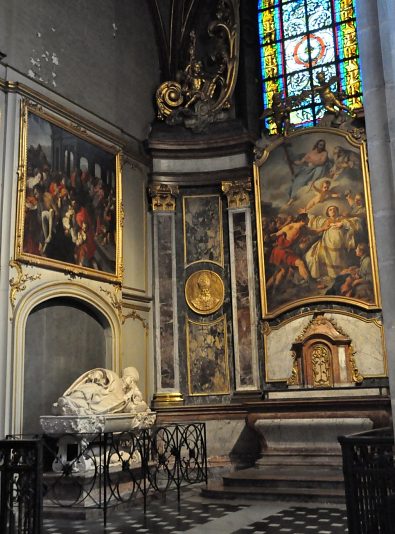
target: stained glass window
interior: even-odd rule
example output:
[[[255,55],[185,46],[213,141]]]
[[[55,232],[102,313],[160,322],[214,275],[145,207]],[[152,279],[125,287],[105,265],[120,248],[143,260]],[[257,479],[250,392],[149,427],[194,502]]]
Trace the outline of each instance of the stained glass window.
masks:
[[[290,117],[292,124],[296,126],[314,126],[325,113],[318,93],[311,90],[318,85],[317,74],[323,71],[326,81],[334,80],[331,89],[349,95],[343,102],[352,109],[362,108],[362,86],[359,65],[359,54],[356,31],[355,0],[258,0],[259,37],[261,56],[261,66],[263,85],[263,103],[265,110],[271,107],[273,94],[278,91],[285,97],[294,97],[302,93],[307,96],[296,102]],[[276,127],[269,120],[267,126],[272,133]]]

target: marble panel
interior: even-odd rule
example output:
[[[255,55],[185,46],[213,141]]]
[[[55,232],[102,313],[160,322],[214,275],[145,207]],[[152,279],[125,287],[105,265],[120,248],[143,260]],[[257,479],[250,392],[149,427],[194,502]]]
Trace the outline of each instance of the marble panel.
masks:
[[[187,345],[188,367],[188,382],[190,395],[214,395],[229,394],[229,377],[227,341],[226,316],[224,315],[216,321],[212,322],[196,322],[188,319],[187,326]]]
[[[156,216],[156,285],[157,317],[156,323],[157,335],[156,337],[157,345],[158,390],[171,389],[175,387],[175,375],[174,352],[175,341],[174,336],[174,312],[173,289],[173,231],[174,219],[172,214],[154,215]]]
[[[256,326],[254,316],[254,284],[251,252],[251,238],[250,215],[249,210],[230,212],[230,237],[232,281],[232,294],[235,349],[236,388],[240,390],[257,388],[256,362],[257,358],[256,337]]]
[[[223,266],[223,245],[222,214],[221,199],[219,195],[198,195],[194,196],[184,196],[183,201],[184,245],[184,261],[186,266],[196,262],[203,261],[211,262]]]

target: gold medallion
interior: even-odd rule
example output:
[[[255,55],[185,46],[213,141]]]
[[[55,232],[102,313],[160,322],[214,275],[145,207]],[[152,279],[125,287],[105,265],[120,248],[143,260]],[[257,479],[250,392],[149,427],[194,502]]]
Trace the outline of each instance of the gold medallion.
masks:
[[[208,315],[213,313],[219,309],[222,305],[224,300],[224,285],[220,276],[215,272],[207,270],[200,270],[191,275],[186,282],[185,287],[185,296],[188,306],[195,312],[202,315]]]

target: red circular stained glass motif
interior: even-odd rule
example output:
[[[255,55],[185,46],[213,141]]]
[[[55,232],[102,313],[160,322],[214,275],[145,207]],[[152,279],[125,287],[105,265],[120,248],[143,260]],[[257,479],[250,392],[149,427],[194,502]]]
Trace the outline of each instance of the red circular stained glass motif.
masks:
[[[303,36],[303,37],[295,47],[293,56],[296,63],[307,67],[316,65],[320,59],[324,56],[326,50],[326,46],[322,38],[313,34]]]

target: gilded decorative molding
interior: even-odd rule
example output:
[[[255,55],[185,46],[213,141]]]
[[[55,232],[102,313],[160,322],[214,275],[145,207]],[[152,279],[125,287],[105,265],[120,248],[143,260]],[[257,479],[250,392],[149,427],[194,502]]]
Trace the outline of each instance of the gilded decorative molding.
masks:
[[[323,313],[320,313],[313,317],[298,336],[296,337],[295,342],[301,342],[305,337],[308,331],[312,328],[316,327],[325,326],[331,324],[338,334],[345,337],[349,337],[345,331],[340,327],[339,327],[334,319],[325,317]]]
[[[139,320],[142,324],[143,328],[148,332],[149,327],[148,323],[142,316],[138,314],[136,310],[132,310],[130,313],[124,314],[123,311],[123,305],[122,301],[119,297],[119,293],[123,294],[120,287],[116,287],[115,293],[108,290],[104,288],[100,287],[100,291],[104,293],[109,297],[111,304],[116,311],[119,319],[122,324],[124,324],[126,320],[130,318],[134,320]]]
[[[351,128],[347,130],[352,136],[352,137],[358,141],[366,141],[367,139],[365,128]]]
[[[210,38],[206,53],[211,61],[202,61],[202,57],[198,58],[197,49],[201,50],[205,45],[205,39],[197,35],[195,30],[191,30],[188,49],[185,53],[189,59],[177,73],[176,80],[166,81],[159,86],[156,93],[156,99],[158,111],[158,118],[172,125],[181,124],[195,132],[200,132],[205,130],[209,124],[224,118],[224,112],[231,107],[231,99],[236,83],[239,58],[239,0],[217,0],[213,16],[208,25],[207,32]],[[203,72],[203,63],[213,65]]]
[[[264,336],[269,336],[272,330],[272,329],[270,325],[267,321],[264,321],[262,324],[262,332]]]
[[[165,184],[161,183],[154,183],[149,186],[148,191],[150,198],[151,196],[152,208],[153,211],[175,211],[176,207],[176,200],[179,193],[178,186]]]
[[[299,383],[299,373],[297,359],[297,355],[296,351],[291,351],[291,355],[293,363],[291,375],[290,376],[287,380],[287,385],[298,385]]]
[[[248,180],[224,181],[222,183],[222,190],[227,197],[228,205],[229,209],[235,208],[248,207],[250,204],[250,193],[252,189],[251,180],[247,179]]]
[[[357,366],[355,358],[356,353],[351,344],[350,349],[350,354],[349,361],[351,366],[352,374],[352,379],[354,383],[360,384],[363,382],[364,378],[359,372],[359,370]]]
[[[12,278],[9,280],[10,290],[10,302],[13,312],[15,308],[16,297],[17,293],[26,290],[26,283],[29,281],[33,281],[41,278],[41,272],[35,275],[31,275],[23,274],[22,265],[14,260],[10,260],[9,264],[10,268],[14,268],[17,272],[17,276]]]

